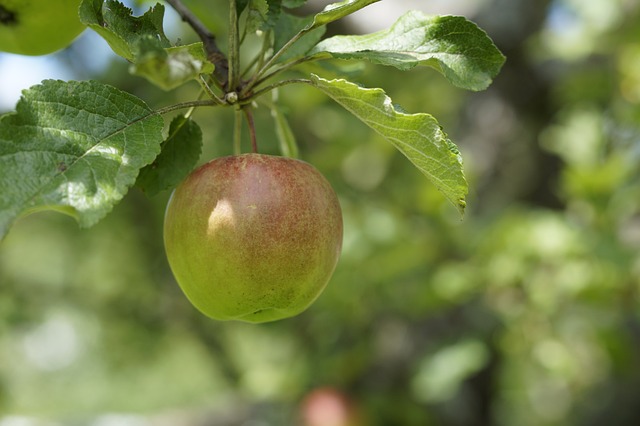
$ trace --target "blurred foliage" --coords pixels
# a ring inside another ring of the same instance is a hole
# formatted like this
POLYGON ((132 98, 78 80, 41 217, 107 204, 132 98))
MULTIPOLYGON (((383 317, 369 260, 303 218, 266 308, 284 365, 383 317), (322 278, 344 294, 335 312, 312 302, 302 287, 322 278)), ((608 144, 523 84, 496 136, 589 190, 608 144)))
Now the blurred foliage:
MULTIPOLYGON (((462 150, 472 190, 467 215, 461 223, 453 207, 393 148, 312 88, 287 88, 279 91, 300 146, 300 155, 328 176, 340 196, 345 222, 344 253, 328 289, 306 313, 288 320, 261 325, 213 322, 191 308, 172 278, 163 253, 161 232, 166 193, 150 199, 135 190, 99 225, 81 232, 71 219, 48 212, 23 218, 0 246, 0 411, 1 426, 21 418, 28 425, 299 425, 302 421, 301 406, 310 409, 313 389, 330 389, 356 425, 640 425, 640 312, 637 296, 640 286, 640 4, 637 0, 555 1, 490 0, 471 18, 489 32, 509 60, 489 91, 471 94, 452 87, 434 72, 402 72, 375 66, 340 70, 371 87, 381 87, 408 111, 433 113, 462 150)), ((197 95, 193 85, 162 94, 126 72, 126 65, 116 60, 99 77, 158 106, 197 95)), ((193 115, 203 129, 205 144, 202 161, 231 152, 231 112, 205 110, 193 115)), ((256 114, 262 152, 279 152, 267 107, 256 114)), ((218 15, 204 14, 215 29, 225 24, 218 15)))

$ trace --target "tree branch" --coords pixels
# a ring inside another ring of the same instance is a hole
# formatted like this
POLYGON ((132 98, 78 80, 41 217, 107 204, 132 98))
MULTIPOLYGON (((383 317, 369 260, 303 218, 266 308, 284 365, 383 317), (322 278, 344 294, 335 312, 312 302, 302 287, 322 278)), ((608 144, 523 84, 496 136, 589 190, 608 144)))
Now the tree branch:
POLYGON ((215 37, 203 23, 183 4, 181 0, 166 0, 180 16, 184 22, 190 25, 202 41, 208 58, 214 64, 215 69, 213 74, 221 87, 228 90, 228 71, 229 65, 228 60, 224 53, 218 48, 215 37))

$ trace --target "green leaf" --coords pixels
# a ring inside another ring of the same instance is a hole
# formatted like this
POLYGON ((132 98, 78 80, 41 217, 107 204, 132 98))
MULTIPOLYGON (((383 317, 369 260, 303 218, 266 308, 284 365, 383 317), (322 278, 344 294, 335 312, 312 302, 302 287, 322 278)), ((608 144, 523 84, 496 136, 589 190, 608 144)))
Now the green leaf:
POLYGON ((315 15, 313 21, 306 30, 310 30, 325 25, 349 15, 367 6, 381 0, 343 0, 345 1, 330 4, 324 8, 324 10, 315 15))
POLYGON ((200 127, 193 120, 181 115, 174 118, 170 126, 168 138, 162 143, 161 152, 152 163, 143 168, 140 172, 136 185, 151 197, 164 190, 172 189, 188 175, 196 164, 201 154, 202 142, 202 133, 200 127))
POLYGON ((269 5, 267 0, 250 0, 247 6, 246 32, 253 33, 263 28, 266 23, 269 10, 269 5))
POLYGON ((208 60, 202 42, 192 44, 164 49, 151 46, 137 59, 136 63, 131 66, 131 73, 138 75, 143 76, 156 85, 165 90, 170 90, 183 84, 192 79, 197 79, 200 74, 208 74, 212 73, 214 69, 214 65, 208 60))
POLYGON ((262 30, 268 30, 275 27, 283 10, 282 6, 283 0, 249 0, 247 3, 249 16, 247 17, 248 31, 261 29, 262 30))
POLYGON ((170 90, 192 79, 197 79, 199 75, 213 72, 214 66, 208 59, 201 42, 184 46, 172 47, 163 30, 164 7, 158 4, 139 17, 132 16, 132 10, 113 0, 83 0, 80 9, 81 20, 106 40, 114 52, 123 57, 132 63, 131 72, 144 77, 162 89, 170 90))
POLYGON ((277 137, 279 142, 281 152, 284 156, 292 158, 298 158, 298 148, 295 137, 286 117, 274 102, 274 103, 270 105, 272 118, 273 118, 277 137))
POLYGON ((311 80, 312 84, 337 102, 390 142, 401 152, 423 173, 431 180, 434 184, 457 208, 462 215, 466 204, 465 199, 468 189, 462 166, 462 158, 457 148, 448 138, 434 117, 426 113, 408 114, 394 107, 390 98, 380 89, 363 88, 345 80, 328 80, 312 75, 311 80))
POLYGON ((463 17, 455 16, 428 16, 416 10, 404 15, 389 29, 366 35, 356 36, 337 36, 321 41, 310 53, 318 55, 328 54, 339 59, 364 59, 375 63, 392 66, 404 70, 420 65, 433 67, 440 72, 453 84, 459 87, 472 90, 484 90, 498 73, 505 59, 484 31, 463 17))
POLYGON ((293 9, 299 7, 303 5, 308 1, 306 0, 283 0, 283 6, 287 8, 293 9))
MULTIPOLYGON (((236 0, 236 10, 238 17, 243 12, 248 5, 250 1, 251 0, 236 0)), ((267 0, 263 0, 261 1, 265 1, 267 0)))
MULTIPOLYGON (((307 27, 311 22, 312 18, 308 17, 299 17, 286 13, 282 13, 276 25, 277 31, 274 32, 274 51, 278 51, 291 39, 307 27)), ((326 27, 320 27, 303 34, 298 41, 294 44, 279 58, 279 62, 305 55, 318 43, 326 31, 326 27)))
POLYGON ((132 10, 115 0, 83 0, 80 6, 79 13, 81 21, 105 39, 115 53, 134 63, 143 40, 147 46, 151 44, 161 48, 166 48, 171 46, 169 41, 165 35, 163 29, 164 6, 157 4, 140 17, 132 17, 132 10))
POLYGON ((46 209, 61 211, 75 217, 81 226, 86 227, 93 225, 108 213, 134 183, 140 168, 152 161, 159 152, 162 139, 163 119, 152 111, 141 99, 112 87, 96 82, 69 82, 46 80, 41 84, 24 91, 14 113, 6 114, 0 118, 0 228, 0 239, 19 215, 46 209))

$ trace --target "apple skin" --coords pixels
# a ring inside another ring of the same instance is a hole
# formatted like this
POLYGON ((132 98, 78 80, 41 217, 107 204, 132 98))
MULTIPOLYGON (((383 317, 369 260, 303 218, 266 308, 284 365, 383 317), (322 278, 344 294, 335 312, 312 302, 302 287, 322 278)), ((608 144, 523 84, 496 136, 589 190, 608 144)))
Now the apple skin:
POLYGON ((25 55, 43 55, 62 49, 71 43, 86 27, 79 20, 78 12, 81 0, 0 0, 0 51, 25 55))
POLYGON ((218 320, 237 320, 255 323, 272 321, 297 315, 306 309, 325 288, 336 266, 342 247, 343 226, 340 206, 336 195, 329 183, 313 166, 300 160, 260 154, 245 154, 215 159, 192 172, 174 191, 168 203, 164 223, 164 240, 167 257, 176 280, 191 303, 205 315, 218 320))

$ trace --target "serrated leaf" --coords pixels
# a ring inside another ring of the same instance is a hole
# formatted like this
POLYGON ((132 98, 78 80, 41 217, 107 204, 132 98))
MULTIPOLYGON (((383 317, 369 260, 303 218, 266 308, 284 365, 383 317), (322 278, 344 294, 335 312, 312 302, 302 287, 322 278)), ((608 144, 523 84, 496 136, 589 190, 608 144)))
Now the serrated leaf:
POLYGON ((325 25, 349 15, 373 3, 380 1, 381 0, 343 0, 345 1, 329 4, 322 11, 315 15, 312 23, 306 28, 309 30, 325 25))
POLYGON ((364 88, 342 79, 328 80, 312 75, 311 80, 312 84, 329 96, 390 142, 412 162, 458 209, 462 215, 466 204, 465 199, 468 189, 462 166, 462 160, 457 148, 448 138, 434 117, 426 113, 409 114, 399 111, 382 89, 364 88))
POLYGON ((268 6, 267 19, 263 28, 264 29, 270 29, 275 27, 282 12, 283 12, 282 5, 282 0, 267 0, 268 6))
POLYGON ((247 21, 247 31, 252 32, 258 30, 267 30, 275 27, 280 15, 283 11, 283 0, 236 0, 236 4, 238 13, 239 14, 246 9, 248 14, 247 21))
POLYGON ((442 73, 451 83, 459 87, 472 90, 484 90, 498 73, 505 59, 484 31, 471 21, 459 16, 428 16, 416 10, 404 15, 389 29, 370 34, 358 36, 337 36, 324 40, 312 49, 310 55, 328 54, 339 59, 361 59, 406 70, 419 65, 430 66, 442 73))
POLYGON ((181 115, 174 118, 171 123, 168 137, 161 146, 161 152, 152 163, 143 168, 140 172, 136 185, 149 195, 153 196, 162 191, 173 188, 186 177, 196 164, 201 154, 202 142, 202 133, 200 127, 192 120, 181 115))
POLYGON ((157 115, 140 99, 113 87, 93 81, 81 82, 69 82, 46 80, 41 84, 24 91, 15 112, 0 117, 0 239, 19 215, 46 209, 61 211, 75 217, 82 227, 91 226, 107 214, 124 195, 135 181, 140 168, 152 161, 159 152, 162 139, 163 119, 157 115))
POLYGON ((202 42, 164 49, 152 46, 145 50, 131 67, 131 73, 138 75, 143 76, 156 85, 165 90, 170 90, 183 84, 192 79, 197 79, 200 74, 208 74, 213 72, 214 66, 207 58, 202 42))
POLYGON ((295 137, 286 117, 274 102, 270 105, 272 118, 273 118, 277 137, 279 142, 280 148, 282 155, 292 158, 298 158, 298 148, 295 137))
POLYGON ((247 5, 246 31, 249 33, 253 33, 263 28, 266 22, 269 10, 269 5, 267 0, 250 0, 247 5))
POLYGON ((164 5, 157 4, 140 17, 132 17, 132 10, 115 0, 83 0, 80 6, 79 13, 81 21, 105 39, 115 53, 134 63, 143 40, 147 46, 151 44, 161 48, 167 48, 172 46, 164 33, 163 27, 164 5))
POLYGON ((170 90, 192 79, 197 79, 199 75, 213 72, 214 66, 208 59, 201 42, 184 46, 172 47, 163 30, 164 6, 157 4, 140 17, 132 17, 132 10, 114 0, 83 0, 80 9, 81 20, 105 39, 115 53, 123 57, 132 63, 131 72, 144 77, 162 89, 170 90))

